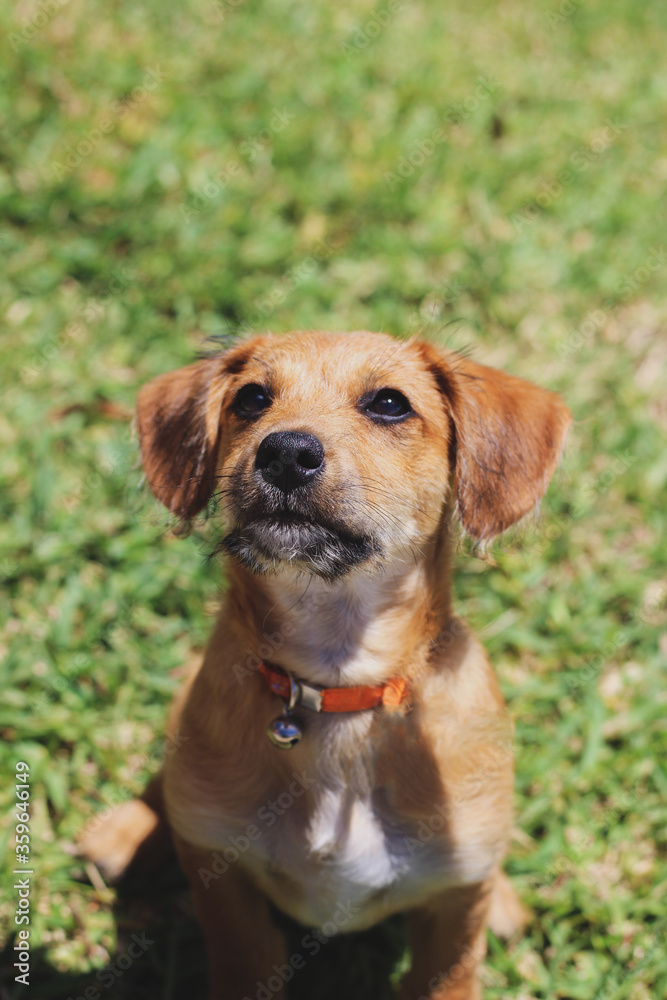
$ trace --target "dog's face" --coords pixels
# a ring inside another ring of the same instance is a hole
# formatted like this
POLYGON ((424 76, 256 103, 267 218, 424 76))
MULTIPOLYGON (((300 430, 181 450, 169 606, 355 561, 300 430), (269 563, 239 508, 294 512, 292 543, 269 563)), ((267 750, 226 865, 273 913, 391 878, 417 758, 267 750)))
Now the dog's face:
POLYGON ((334 578, 365 562, 412 558, 412 550, 437 523, 447 491, 448 428, 437 387, 413 347, 377 336, 343 337, 308 335, 255 342, 234 381, 224 408, 220 472, 229 527, 224 548, 255 571, 268 571, 287 562, 327 578, 334 578))
POLYGON ((441 530, 455 502, 466 529, 481 539, 508 527, 531 509, 543 493, 558 458, 570 416, 559 398, 526 382, 414 341, 398 341, 380 334, 298 333, 254 338, 224 354, 155 380, 140 392, 138 422, 145 473, 152 491, 171 511, 190 518, 214 496, 220 503, 226 525, 225 550, 254 572, 265 573, 289 566, 332 580, 361 565, 368 567, 415 557, 441 530))

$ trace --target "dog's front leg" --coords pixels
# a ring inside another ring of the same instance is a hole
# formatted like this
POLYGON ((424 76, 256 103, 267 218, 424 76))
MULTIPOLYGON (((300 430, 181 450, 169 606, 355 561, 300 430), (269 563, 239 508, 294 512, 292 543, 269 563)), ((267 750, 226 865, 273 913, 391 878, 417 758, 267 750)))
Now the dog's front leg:
POLYGON ((409 915, 409 928, 413 959, 411 969, 402 985, 401 1000, 480 1000, 481 992, 477 972, 486 949, 486 920, 489 903, 490 887, 487 882, 469 887, 449 891, 431 900, 428 906, 411 911, 409 915))
POLYGON ((215 862, 216 852, 196 848, 178 839, 176 845, 181 864, 189 879, 198 918, 204 933, 209 961, 209 1000, 253 1000, 264 986, 264 996, 269 989, 274 1000, 281 1000, 284 996, 280 971, 286 965, 286 948, 283 936, 272 923, 267 899, 253 884, 238 864, 229 864, 223 872, 215 862))

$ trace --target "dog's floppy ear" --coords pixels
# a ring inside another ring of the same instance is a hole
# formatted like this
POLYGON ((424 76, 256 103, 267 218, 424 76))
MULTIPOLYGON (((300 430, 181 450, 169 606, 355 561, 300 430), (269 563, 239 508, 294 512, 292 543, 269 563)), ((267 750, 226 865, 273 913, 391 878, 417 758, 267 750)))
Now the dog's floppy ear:
POLYGON ((530 511, 544 495, 561 453, 571 418, 569 411, 559 396, 522 379, 471 361, 452 352, 441 352, 429 345, 421 345, 422 351, 442 393, 446 397, 453 427, 452 454, 458 512, 465 530, 482 541, 505 530, 530 511))
POLYGON ((136 421, 145 476, 153 495, 172 512, 184 518, 191 518, 205 507, 215 488, 215 477, 220 438, 220 419, 222 402, 228 379, 222 357, 203 360, 156 378, 142 388, 137 401, 136 421))

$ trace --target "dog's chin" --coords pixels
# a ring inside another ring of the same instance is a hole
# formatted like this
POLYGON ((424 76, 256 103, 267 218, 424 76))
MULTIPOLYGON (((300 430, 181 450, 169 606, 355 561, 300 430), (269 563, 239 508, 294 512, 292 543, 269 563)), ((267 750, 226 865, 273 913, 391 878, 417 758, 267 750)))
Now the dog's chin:
POLYGON ((338 579, 354 569, 380 555, 381 550, 378 540, 372 535, 352 532, 348 530, 302 519, 288 519, 268 517, 251 521, 241 526, 232 527, 226 534, 222 544, 222 549, 254 573, 264 575, 279 572, 287 567, 331 581, 338 579))

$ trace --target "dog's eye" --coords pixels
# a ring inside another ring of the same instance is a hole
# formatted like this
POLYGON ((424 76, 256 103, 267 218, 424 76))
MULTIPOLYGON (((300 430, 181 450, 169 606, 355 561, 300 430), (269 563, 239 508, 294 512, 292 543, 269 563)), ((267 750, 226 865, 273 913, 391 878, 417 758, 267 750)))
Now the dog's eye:
POLYGON ((239 416, 246 417, 254 416, 266 410, 271 404, 272 400, 267 390, 258 384, 251 383, 242 387, 237 394, 234 401, 234 410, 239 416))
POLYGON ((390 420, 402 417, 412 412, 410 404, 408 400, 402 393, 397 390, 389 388, 385 388, 378 391, 365 408, 370 415, 383 418, 390 420))

